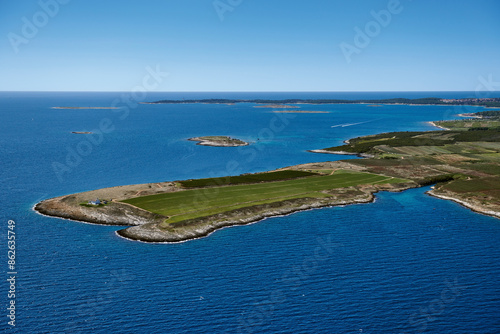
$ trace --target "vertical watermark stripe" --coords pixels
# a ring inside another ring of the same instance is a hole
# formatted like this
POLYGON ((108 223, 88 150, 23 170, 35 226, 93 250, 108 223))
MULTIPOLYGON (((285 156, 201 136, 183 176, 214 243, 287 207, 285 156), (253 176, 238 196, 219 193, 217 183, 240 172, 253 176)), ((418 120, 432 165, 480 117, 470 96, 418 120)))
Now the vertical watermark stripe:
POLYGON ((8 291, 7 295, 8 299, 7 315, 8 321, 8 325, 15 328, 16 322, 16 283, 17 277, 16 254, 16 224, 14 220, 9 220, 7 227, 7 254, 8 258, 7 265, 7 273, 8 291))

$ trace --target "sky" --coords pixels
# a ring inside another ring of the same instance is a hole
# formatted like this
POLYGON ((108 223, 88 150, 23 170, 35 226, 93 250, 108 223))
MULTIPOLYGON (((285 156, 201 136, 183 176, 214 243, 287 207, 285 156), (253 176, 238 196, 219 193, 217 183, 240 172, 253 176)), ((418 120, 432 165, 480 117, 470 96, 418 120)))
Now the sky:
POLYGON ((159 91, 474 91, 486 81, 490 89, 500 90, 500 1, 496 0, 244 0, 98 0, 28 0, 18 1, 0 0, 0 91, 130 91, 140 87, 159 91))

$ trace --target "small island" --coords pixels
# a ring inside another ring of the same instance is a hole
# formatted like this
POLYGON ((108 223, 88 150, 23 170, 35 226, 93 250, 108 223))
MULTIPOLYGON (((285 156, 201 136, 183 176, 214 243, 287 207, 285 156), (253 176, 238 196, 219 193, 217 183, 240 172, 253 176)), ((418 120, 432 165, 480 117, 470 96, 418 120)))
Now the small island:
POLYGON ((250 144, 244 141, 226 136, 204 136, 202 137, 196 137, 187 139, 190 141, 198 141, 197 145, 207 146, 220 147, 232 147, 247 146, 250 144))
POLYGON ((70 133, 75 134, 93 134, 93 132, 85 131, 73 131, 70 133))

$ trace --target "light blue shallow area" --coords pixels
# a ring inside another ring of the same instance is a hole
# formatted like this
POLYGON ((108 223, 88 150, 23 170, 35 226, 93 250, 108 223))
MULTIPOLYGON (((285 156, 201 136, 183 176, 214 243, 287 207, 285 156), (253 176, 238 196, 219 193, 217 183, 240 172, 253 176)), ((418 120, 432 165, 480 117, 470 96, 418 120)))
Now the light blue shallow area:
MULTIPOLYGON (((500 283, 500 220, 471 212, 455 203, 433 198, 425 194, 428 188, 411 190, 401 193, 379 193, 375 203, 313 210, 265 220, 255 224, 223 229, 206 238, 179 244, 155 245, 126 241, 113 233, 119 228, 84 224, 41 216, 32 211, 32 206, 42 199, 110 186, 256 172, 302 163, 352 158, 344 156, 313 154, 306 150, 338 145, 352 137, 390 131, 433 130, 428 121, 457 118, 456 114, 483 109, 434 106, 303 105, 301 109, 331 112, 327 114, 276 114, 251 104, 223 105, 132 105, 127 116, 123 110, 72 110, 50 109, 56 106, 111 106, 123 93, 0 93, 1 211, 2 244, 6 245, 8 219, 16 221, 17 308, 15 332, 22 333, 239 333, 500 333, 500 283), (204 135, 229 135, 253 142, 250 146, 241 148, 218 148, 197 146, 186 138, 204 135), (71 131, 96 131, 101 123, 108 132, 101 136, 72 135, 71 131)), ((389 98, 391 93, 230 93, 150 93, 146 100, 193 98, 389 98)), ((6 308, 8 285, 4 279, 2 303, 6 308)), ((431 93, 406 93, 404 97, 428 97, 431 93)), ((442 97, 468 96, 464 93, 439 93, 442 97)), ((9 328, 5 315, 1 327, 9 328)))

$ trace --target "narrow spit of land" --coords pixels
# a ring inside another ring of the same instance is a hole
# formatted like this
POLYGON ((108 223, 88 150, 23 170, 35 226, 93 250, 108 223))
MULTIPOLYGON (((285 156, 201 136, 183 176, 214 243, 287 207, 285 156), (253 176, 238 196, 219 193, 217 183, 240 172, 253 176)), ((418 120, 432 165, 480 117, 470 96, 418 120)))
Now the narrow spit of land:
POLYGON ((203 237, 223 227, 246 224, 268 217, 292 213, 297 211, 328 206, 370 202, 377 191, 398 191, 426 185, 435 185, 429 193, 434 196, 455 201, 475 211, 500 218, 500 111, 496 114, 489 111, 479 119, 435 122, 440 126, 451 130, 419 132, 394 132, 351 139, 345 145, 321 149, 322 153, 336 153, 341 152, 369 156, 370 158, 343 161, 313 163, 289 167, 265 173, 204 179, 156 183, 108 188, 45 200, 35 205, 35 210, 47 215, 100 224, 110 224, 130 226, 117 232, 122 237, 147 242, 178 242, 203 237), (104 200, 107 204, 90 204, 97 199, 104 200))

